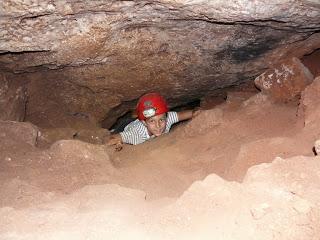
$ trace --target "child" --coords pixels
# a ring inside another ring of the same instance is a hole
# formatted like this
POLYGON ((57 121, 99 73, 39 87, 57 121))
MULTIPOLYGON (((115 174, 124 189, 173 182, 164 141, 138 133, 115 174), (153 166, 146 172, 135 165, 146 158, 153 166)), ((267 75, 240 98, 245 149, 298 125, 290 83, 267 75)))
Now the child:
POLYGON ((192 118, 194 114, 193 110, 188 110, 180 112, 169 111, 167 104, 165 100, 160 94, 156 93, 149 93, 142 96, 139 100, 136 108, 138 119, 137 119, 126 126, 123 132, 111 136, 111 137, 107 143, 107 145, 117 145, 117 148, 121 148, 121 143, 136 145, 169 132, 171 127, 175 123, 192 118))

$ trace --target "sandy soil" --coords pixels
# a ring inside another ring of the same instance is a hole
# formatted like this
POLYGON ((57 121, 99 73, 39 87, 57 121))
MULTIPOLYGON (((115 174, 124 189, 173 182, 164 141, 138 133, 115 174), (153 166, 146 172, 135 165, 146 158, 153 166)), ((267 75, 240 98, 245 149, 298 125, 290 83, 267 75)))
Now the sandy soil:
POLYGON ((286 239, 320 239, 320 159, 312 150, 315 141, 320 138, 320 124, 319 119, 320 77, 315 82, 306 89, 299 103, 275 104, 263 95, 258 94, 246 99, 234 97, 212 109, 202 111, 196 118, 177 127, 169 134, 137 146, 126 146, 119 152, 100 144, 92 144, 78 140, 59 140, 46 149, 37 147, 37 142, 41 137, 41 130, 29 123, 0 122, 1 141, 0 146, 0 239, 187 239, 286 239))

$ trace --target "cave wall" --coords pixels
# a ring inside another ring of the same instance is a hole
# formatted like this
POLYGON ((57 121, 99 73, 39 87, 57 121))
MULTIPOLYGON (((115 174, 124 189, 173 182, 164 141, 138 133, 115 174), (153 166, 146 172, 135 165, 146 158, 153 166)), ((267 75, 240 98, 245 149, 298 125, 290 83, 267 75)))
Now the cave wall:
POLYGON ((87 125, 96 126, 102 121, 109 125, 120 115, 134 107, 134 103, 139 96, 148 91, 159 91, 167 98, 172 107, 203 96, 215 90, 252 80, 272 65, 283 59, 294 56, 300 58, 320 47, 320 5, 315 1, 218 1, 53 1, 38 1, 27 3, 23 1, 16 0, 0 2, 0 35, 0 71, 6 74, 14 74, 13 79, 26 87, 28 100, 25 119, 43 127, 83 126, 87 125))
POLYGON ((25 118, 26 109, 27 95, 26 88, 24 84, 20 81, 13 79, 7 74, 0 74, 0 120, 23 121, 25 118))

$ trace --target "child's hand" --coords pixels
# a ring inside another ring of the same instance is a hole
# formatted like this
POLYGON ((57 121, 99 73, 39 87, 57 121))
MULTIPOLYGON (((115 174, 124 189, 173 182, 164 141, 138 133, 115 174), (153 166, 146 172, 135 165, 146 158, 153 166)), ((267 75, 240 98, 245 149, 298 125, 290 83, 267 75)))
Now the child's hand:
POLYGON ((115 150, 117 151, 121 151, 123 148, 123 144, 121 143, 115 145, 115 150))
POLYGON ((109 146, 115 145, 122 142, 121 141, 121 140, 116 137, 112 136, 111 136, 107 142, 106 144, 109 146))
POLYGON ((112 135, 109 139, 106 144, 108 146, 115 146, 116 151, 118 151, 122 150, 122 145, 123 145, 121 137, 119 134, 115 134, 117 135, 112 135))
POLYGON ((193 118, 199 115, 201 111, 201 109, 197 108, 199 109, 195 108, 192 113, 192 118, 193 118))

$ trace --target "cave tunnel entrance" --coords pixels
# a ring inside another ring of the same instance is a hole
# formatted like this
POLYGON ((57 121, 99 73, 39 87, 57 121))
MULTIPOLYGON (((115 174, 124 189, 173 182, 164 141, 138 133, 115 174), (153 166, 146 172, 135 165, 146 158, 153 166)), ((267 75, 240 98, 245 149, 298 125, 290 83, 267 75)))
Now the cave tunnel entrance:
POLYGON ((314 76, 315 77, 320 76, 320 47, 309 54, 305 55, 301 58, 302 63, 309 69, 314 76))
MULTIPOLYGON (((114 134, 122 132, 127 125, 136 119, 136 115, 135 110, 129 110, 116 119, 116 121, 109 129, 110 132, 114 134)), ((199 99, 197 99, 190 102, 184 103, 186 104, 179 105, 169 110, 172 111, 176 111, 178 112, 184 110, 191 110, 200 107, 201 100, 199 99)))
MULTIPOLYGON (((180 101, 180 104, 176 105, 169 110, 178 112, 185 110, 191 110, 198 109, 207 110, 212 109, 217 106, 227 101, 234 101, 234 98, 241 99, 249 98, 251 96, 259 92, 255 85, 253 80, 247 80, 249 81, 237 83, 223 88, 219 88, 209 92, 205 93, 202 97, 189 100, 180 101)), ((126 126, 137 118, 134 107, 137 100, 130 102, 125 102, 108 113, 108 117, 102 121, 102 127, 109 130, 113 134, 123 131, 126 126), (110 116, 120 114, 120 117, 110 119, 110 116), (110 120, 113 119, 113 122, 110 120)), ((174 128, 180 124, 178 123, 173 126, 174 128)))

